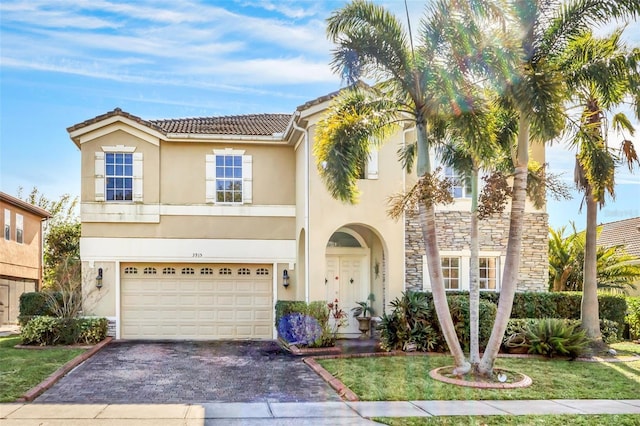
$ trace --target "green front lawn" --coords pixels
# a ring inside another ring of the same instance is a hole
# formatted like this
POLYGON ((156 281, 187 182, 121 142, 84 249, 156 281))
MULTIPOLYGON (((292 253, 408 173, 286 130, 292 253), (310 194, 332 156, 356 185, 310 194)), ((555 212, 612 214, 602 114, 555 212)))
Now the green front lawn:
POLYGON ((64 364, 85 351, 84 349, 70 349, 66 348, 48 349, 17 349, 13 346, 20 344, 20 337, 16 336, 0 337, 0 402, 13 402, 27 391, 42 381, 64 364))
POLYGON ((519 372, 532 377, 533 383, 529 388, 515 389, 475 389, 443 383, 430 378, 429 371, 435 368, 452 364, 452 357, 443 355, 432 355, 428 356, 408 356, 332 359, 317 360, 325 369, 339 379, 364 401, 423 400, 502 400, 533 399, 637 399, 640 386, 640 361, 611 363, 571 361, 550 359, 533 359, 499 358, 496 367, 519 372))
POLYGON ((610 425, 623 426, 631 426, 638 425, 638 415, 555 415, 533 416, 459 416, 437 417, 426 418, 422 417, 406 418, 374 418, 375 421, 394 426, 426 426, 445 425, 449 426, 458 425, 473 426, 530 425, 563 426, 569 425, 576 426, 610 425))

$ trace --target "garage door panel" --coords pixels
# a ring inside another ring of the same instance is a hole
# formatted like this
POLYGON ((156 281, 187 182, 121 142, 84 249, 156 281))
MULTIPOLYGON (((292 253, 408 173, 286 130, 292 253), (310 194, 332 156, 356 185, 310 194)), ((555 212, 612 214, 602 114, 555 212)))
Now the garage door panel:
POLYGON ((273 306, 271 275, 257 275, 256 271, 261 268, 270 271, 268 265, 130 265, 123 265, 121 288, 121 337, 126 338, 163 339, 221 339, 244 338, 271 338, 273 327, 273 306), (137 268, 137 275, 126 275, 126 267, 137 268), (145 268, 156 268, 157 274, 144 274, 145 268), (173 270, 177 272, 173 274, 163 272, 173 270), (181 274, 183 270, 194 273, 181 274))

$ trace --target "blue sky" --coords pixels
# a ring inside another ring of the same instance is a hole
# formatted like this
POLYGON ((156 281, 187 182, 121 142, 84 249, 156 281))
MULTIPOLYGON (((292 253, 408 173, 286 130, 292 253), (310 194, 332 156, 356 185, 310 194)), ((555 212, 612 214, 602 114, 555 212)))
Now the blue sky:
MULTIPOLYGON (((134 2, 101 0, 48 1, 32 0, 2 0, 0 11, 0 190, 15 195, 19 185, 26 191, 35 186, 52 199, 64 193, 79 194, 80 170, 80 153, 67 135, 67 127, 119 107, 142 118, 151 119, 258 113, 292 113, 297 106, 338 89, 341 83, 329 68, 331 45, 325 38, 325 20, 332 11, 344 5, 345 1, 267 0, 185 1, 139 0, 134 2)), ((617 176, 617 198, 599 213, 599 222, 610 222, 640 215, 640 174, 632 175, 622 168, 617 176)), ((584 216, 578 216, 579 197, 571 201, 549 202, 550 225, 557 227, 575 219, 578 228, 583 228, 584 216)), ((548 152, 551 171, 572 183, 573 155, 565 147, 555 144, 548 152)), ((626 38, 629 45, 640 46, 640 24, 632 23, 627 27, 626 38)), ((409 1, 414 30, 424 7, 424 1, 409 1)), ((404 16, 403 2, 398 1, 383 2, 400 16, 404 16)))

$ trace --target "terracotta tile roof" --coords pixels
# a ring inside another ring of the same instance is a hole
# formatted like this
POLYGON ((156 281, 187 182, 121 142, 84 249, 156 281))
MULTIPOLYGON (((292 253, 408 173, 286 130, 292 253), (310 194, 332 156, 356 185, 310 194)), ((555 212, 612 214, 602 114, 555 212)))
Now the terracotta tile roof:
POLYGON ((625 245, 628 253, 636 256, 640 256, 640 217, 628 219, 609 223, 602 224, 602 230, 597 241, 598 245, 606 246, 621 245, 625 245))
POLYGON ((154 125, 162 129, 164 133, 197 134, 228 135, 269 136, 275 134, 284 133, 291 119, 292 114, 252 114, 245 115, 214 117, 187 118, 181 119, 155 120, 149 121, 154 125))
POLYGON ((146 120, 116 108, 114 110, 67 128, 67 132, 71 132, 115 116, 121 116, 151 128, 165 135, 170 133, 191 134, 232 135, 261 136, 271 136, 275 134, 284 133, 292 117, 292 114, 256 114, 229 116, 172 119, 158 120, 146 120))
POLYGON ((143 119, 137 116, 131 114, 124 111, 119 108, 115 108, 115 109, 106 113, 87 120, 67 128, 67 130, 69 133, 79 129, 101 121, 115 116, 121 116, 129 119, 144 125, 152 128, 157 131, 164 133, 163 130, 151 122, 143 119))

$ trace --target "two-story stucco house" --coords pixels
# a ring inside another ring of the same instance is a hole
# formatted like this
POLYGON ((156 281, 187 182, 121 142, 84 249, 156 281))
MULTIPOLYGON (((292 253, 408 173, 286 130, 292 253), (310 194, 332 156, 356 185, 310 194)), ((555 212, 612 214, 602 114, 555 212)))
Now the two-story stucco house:
POLYGON ((43 222, 51 216, 49 212, 5 193, 0 192, 0 217, 3 233, 0 239, 0 324, 16 324, 19 313, 19 298, 25 292, 33 292, 40 288, 42 279, 43 261, 43 222))
MULTIPOLYGON (((170 339, 274 338, 274 305, 277 300, 338 300, 345 312, 374 292, 376 313, 407 289, 429 289, 423 267, 424 250, 415 218, 393 221, 387 215, 387 197, 402 190, 412 178, 404 173, 395 155, 399 145, 416 139, 412 128, 400 129, 370 160, 359 184, 361 195, 358 205, 347 205, 332 199, 321 181, 312 152, 315 128, 332 98, 332 94, 301 105, 293 114, 265 114, 148 121, 117 109, 68 128, 68 133, 82 153, 81 211, 82 228, 81 249, 85 292, 89 295, 90 312, 111 318, 117 339, 170 339)), ((468 288, 468 201, 463 184, 455 190, 459 202, 440 212, 444 273, 450 288, 468 288)), ((522 289, 543 289, 546 281, 547 219, 545 212, 528 209, 528 237, 522 270, 522 289)), ((487 290, 498 289, 509 224, 497 219, 484 224, 482 272, 487 290)), ((357 322, 341 330, 347 335, 358 336, 357 322)), ((537 161, 544 161, 544 151, 533 152, 537 161)))

